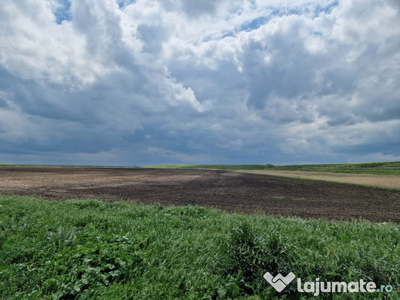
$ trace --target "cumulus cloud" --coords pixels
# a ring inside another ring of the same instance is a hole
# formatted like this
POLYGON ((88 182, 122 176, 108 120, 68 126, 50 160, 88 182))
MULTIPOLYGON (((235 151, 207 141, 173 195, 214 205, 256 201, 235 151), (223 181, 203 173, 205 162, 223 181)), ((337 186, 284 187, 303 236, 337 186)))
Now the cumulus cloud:
POLYGON ((395 0, 303 1, 249 0, 222 1, 154 0, 84 0, 18 1, 5 0, 0 7, 0 157, 5 162, 26 162, 30 159, 44 163, 80 163, 87 162, 124 165, 160 163, 226 163, 335 162, 398 157, 400 128, 400 5, 395 0))

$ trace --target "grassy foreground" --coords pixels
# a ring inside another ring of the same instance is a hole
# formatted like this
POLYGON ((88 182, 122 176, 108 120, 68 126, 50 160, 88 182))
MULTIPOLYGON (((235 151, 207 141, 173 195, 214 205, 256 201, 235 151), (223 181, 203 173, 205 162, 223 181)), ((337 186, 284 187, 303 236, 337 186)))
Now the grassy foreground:
POLYGON ((294 281, 280 295, 262 278, 263 274, 268 271, 275 275, 279 272, 285 275, 291 272, 305 281, 318 278, 322 281, 357 281, 361 279, 395 287, 393 293, 360 293, 322 294, 318 299, 399 299, 400 267, 400 226, 393 224, 374 224, 362 221, 336 223, 324 221, 229 214, 219 211, 196 207, 178 207, 148 206, 126 203, 109 203, 91 200, 52 202, 29 198, 10 196, 0 196, 0 299, 236 299, 316 299, 311 293, 298 293, 294 281))
POLYGON ((365 174, 380 175, 389 175, 400 176, 400 161, 395 162, 387 162, 365 163, 341 164, 319 164, 297 165, 276 166, 271 164, 263 165, 171 165, 151 166, 154 168, 172 168, 195 169, 201 168, 202 169, 240 170, 273 170, 296 171, 328 172, 339 173, 365 174))

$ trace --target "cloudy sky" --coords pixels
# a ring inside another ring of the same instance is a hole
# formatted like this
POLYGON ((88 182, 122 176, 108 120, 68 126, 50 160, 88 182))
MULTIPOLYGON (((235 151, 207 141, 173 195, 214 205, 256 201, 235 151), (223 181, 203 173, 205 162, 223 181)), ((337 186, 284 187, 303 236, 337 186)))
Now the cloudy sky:
POLYGON ((113 165, 240 163, 280 164, 385 161, 400 160, 400 2, 396 0, 316 1, 306 0, 82 0, 2 0, 0 7, 0 163, 113 165))

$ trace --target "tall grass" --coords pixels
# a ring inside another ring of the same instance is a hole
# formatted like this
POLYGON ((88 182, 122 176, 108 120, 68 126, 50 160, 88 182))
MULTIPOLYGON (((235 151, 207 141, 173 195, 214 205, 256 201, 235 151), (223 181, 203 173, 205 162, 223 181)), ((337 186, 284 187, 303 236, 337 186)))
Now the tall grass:
POLYGON ((322 281, 355 281, 362 279, 380 284, 391 284, 395 288, 392 293, 340 294, 322 294, 319 299, 399 299, 400 226, 393 224, 374 224, 364 221, 359 221, 336 223, 323 221, 230 214, 198 207, 181 207, 147 206, 125 203, 109 203, 91 200, 51 202, 31 198, 0 196, 0 299, 302 299, 315 298, 310 294, 299 294, 293 282, 279 295, 261 276, 268 271, 273 274, 293 272, 304 281, 318 278, 322 281))

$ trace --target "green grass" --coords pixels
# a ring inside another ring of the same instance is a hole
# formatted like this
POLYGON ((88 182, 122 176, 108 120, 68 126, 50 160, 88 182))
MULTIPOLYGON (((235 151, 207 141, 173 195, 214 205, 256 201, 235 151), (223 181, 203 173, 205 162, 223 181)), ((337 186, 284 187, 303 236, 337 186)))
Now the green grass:
POLYGON ((318 164, 296 165, 277 166, 269 164, 265 165, 174 165, 152 166, 154 168, 170 168, 193 169, 210 169, 233 170, 274 170, 297 171, 327 172, 340 173, 366 174, 379 175, 389 175, 400 176, 400 160, 395 162, 387 162, 365 163, 343 164, 318 164))
POLYGON ((280 295, 261 277, 266 272, 287 274, 290 270, 305 281, 319 278, 323 281, 357 281, 361 279, 395 286, 391 294, 366 293, 324 294, 319 299, 399 299, 400 267, 400 226, 393 224, 374 224, 364 221, 357 221, 337 223, 324 221, 230 214, 219 211, 196 207, 179 207, 147 206, 128 203, 109 203, 91 200, 81 200, 56 202, 13 196, 0 196, 0 299, 309 299, 317 299, 310 294, 298 294, 295 283, 291 285, 280 295))

